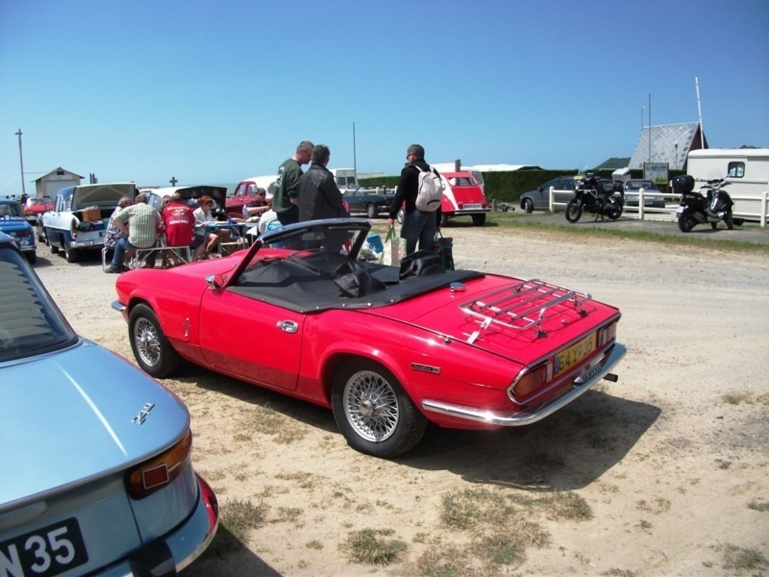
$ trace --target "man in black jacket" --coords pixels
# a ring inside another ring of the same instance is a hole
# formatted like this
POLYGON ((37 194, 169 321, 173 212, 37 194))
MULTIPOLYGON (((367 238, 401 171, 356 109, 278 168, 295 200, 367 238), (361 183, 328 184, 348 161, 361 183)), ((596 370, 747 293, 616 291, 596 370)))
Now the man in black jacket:
MULTIPOLYGON (((326 167, 330 158, 330 149, 325 145, 316 145, 312 154, 311 166, 299 179, 298 183, 299 213, 299 221, 345 217, 349 215, 344 205, 342 193, 337 186, 333 175, 326 167)), ((344 236, 334 237, 330 236, 323 241, 305 243, 304 248, 322 248, 326 250, 337 251, 341 250, 344 236)))
POLYGON ((406 239, 406 253, 410 254, 416 251, 418 241, 420 250, 432 250, 435 240, 435 235, 440 225, 442 215, 440 208, 433 212, 420 211, 416 206, 419 182, 419 167, 423 170, 433 170, 424 160, 425 150, 420 144, 414 144, 408 147, 406 157, 407 163, 402 171, 394 200, 390 210, 388 222, 389 226, 393 226, 400 208, 404 206, 404 218, 400 233, 401 237, 406 239))
POLYGON ((299 221, 344 217, 348 215, 343 203, 343 196, 336 184, 333 174, 326 167, 330 158, 330 149, 325 145, 319 144, 313 149, 311 167, 299 178, 298 187, 299 209, 299 221))

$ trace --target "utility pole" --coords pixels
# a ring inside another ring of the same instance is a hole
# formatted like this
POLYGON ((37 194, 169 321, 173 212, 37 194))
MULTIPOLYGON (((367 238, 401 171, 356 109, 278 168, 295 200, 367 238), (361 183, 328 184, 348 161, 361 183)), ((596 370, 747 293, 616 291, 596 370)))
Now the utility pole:
POLYGON ((648 106, 649 108, 648 112, 649 118, 648 134, 649 146, 648 145, 649 151, 649 161, 651 164, 652 154, 652 138, 651 115, 651 93, 649 93, 649 102, 648 106))
POLYGON ((169 181, 172 186, 176 186, 176 183, 179 181, 175 178, 177 177, 172 177, 169 181))
POLYGON ((22 190, 22 194, 26 194, 25 190, 24 173, 23 163, 22 144, 22 132, 20 128, 15 134, 18 136, 20 163, 21 174, 22 190))
POLYGON ((355 122, 352 123, 353 141, 353 167, 356 181, 357 183, 357 162, 356 141, 356 137, 355 122))

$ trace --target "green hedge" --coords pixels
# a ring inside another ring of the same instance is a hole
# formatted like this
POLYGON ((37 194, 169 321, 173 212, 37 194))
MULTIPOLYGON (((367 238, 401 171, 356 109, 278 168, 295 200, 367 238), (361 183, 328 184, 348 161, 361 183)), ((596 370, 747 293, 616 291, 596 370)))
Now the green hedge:
MULTIPOLYGON (((517 204, 520 197, 526 191, 535 189, 546 182, 560 176, 569 176, 578 174, 578 170, 530 170, 482 172, 485 183, 485 191, 488 198, 492 200, 517 204)), ((360 179, 361 186, 370 187, 385 186, 392 189, 398 184, 399 176, 385 176, 373 178, 360 179)), ((611 178, 614 169, 593 170, 593 172, 602 177, 611 178)), ((643 178, 643 171, 639 169, 631 169, 630 178, 643 178)), ((672 170, 668 173, 671 179, 678 174, 685 174, 685 171, 677 170, 672 170)))

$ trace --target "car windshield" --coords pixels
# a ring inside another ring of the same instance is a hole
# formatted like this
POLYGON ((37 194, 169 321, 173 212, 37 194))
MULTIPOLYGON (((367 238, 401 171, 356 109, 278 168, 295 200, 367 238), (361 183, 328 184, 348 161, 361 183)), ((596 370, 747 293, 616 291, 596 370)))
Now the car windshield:
POLYGON ((52 351, 73 344, 78 338, 54 304, 24 257, 17 251, 7 245, 0 245, 0 363, 52 351))
POLYGON ((23 213, 21 205, 15 202, 11 202, 7 203, 0 203, 0 219, 7 219, 16 217, 23 218, 23 213))

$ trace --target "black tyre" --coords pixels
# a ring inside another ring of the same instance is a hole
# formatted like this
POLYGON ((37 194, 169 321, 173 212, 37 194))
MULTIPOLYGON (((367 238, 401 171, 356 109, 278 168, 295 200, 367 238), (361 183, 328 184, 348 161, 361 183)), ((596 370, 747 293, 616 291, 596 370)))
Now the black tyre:
POLYGON ((725 215, 724 221, 726 225, 728 230, 733 230, 734 226, 734 223, 733 214, 731 210, 725 215))
POLYGON ((78 261, 78 250, 71 248, 67 246, 66 241, 65 243, 64 250, 66 259, 68 263, 74 263, 78 261))
POLYGON ((351 447, 363 453, 382 458, 391 458, 407 452, 419 443, 425 433, 427 421, 405 392, 400 384, 388 370, 371 361, 359 360, 345 364, 334 377, 332 393, 332 404, 334 417, 341 432, 351 447))
POLYGON ((178 368, 182 359, 173 348, 164 334, 155 314, 149 306, 140 303, 134 307, 129 316, 129 335, 131 347, 138 364, 148 374, 157 378, 164 378, 173 374, 178 368))
POLYGON ((486 214, 474 214, 476 215, 472 215, 473 224, 476 226, 482 226, 485 224, 486 220, 486 214))
POLYGON ((445 213, 441 213, 441 217, 440 226, 443 227, 447 226, 449 221, 449 215, 445 213))
POLYGON ((568 222, 574 223, 578 222, 581 217, 583 209, 582 204, 577 198, 572 198, 567 204, 565 216, 568 222))
POLYGON ((532 213, 534 209, 534 204, 532 200, 527 198, 528 199, 523 199, 521 203, 521 208, 527 213, 532 213))
POLYGON ((711 222, 711 227, 713 230, 717 229, 718 225, 719 224, 715 222, 711 222))
POLYGON ((365 208, 367 217, 370 219, 372 219, 376 217, 378 213, 376 206, 372 203, 368 203, 365 208))
POLYGON ((612 220, 616 220, 622 215, 623 211, 623 205, 615 202, 614 206, 614 210, 609 215, 609 219, 612 220))
POLYGON ((690 232, 696 223, 696 222, 689 214, 685 213, 678 218, 678 226, 680 231, 685 233, 690 232))
POLYGON ((35 252, 26 252, 25 255, 27 259, 30 264, 35 264, 37 260, 37 256, 35 252))

